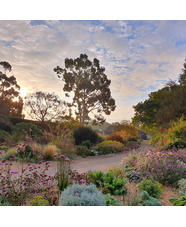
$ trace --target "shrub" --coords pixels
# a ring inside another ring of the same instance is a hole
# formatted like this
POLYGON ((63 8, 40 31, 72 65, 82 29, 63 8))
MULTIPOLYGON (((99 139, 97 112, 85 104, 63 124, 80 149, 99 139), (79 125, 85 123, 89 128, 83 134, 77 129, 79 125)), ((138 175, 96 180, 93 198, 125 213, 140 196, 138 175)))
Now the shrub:
POLYGON ((116 141, 122 143, 124 143, 123 137, 117 134, 114 134, 107 136, 107 140, 116 141))
POLYGON ((36 143, 43 145, 47 145, 48 143, 52 142, 51 138, 47 137, 36 137, 35 139, 36 143))
POLYGON ((54 159, 54 155, 57 154, 57 147, 56 146, 52 144, 47 144, 49 145, 44 145, 42 149, 42 152, 44 156, 45 160, 53 160, 54 159))
POLYGON ((95 149, 97 150, 99 155, 104 155, 108 154, 117 153, 113 148, 107 147, 99 147, 95 149))
POLYGON ((90 140, 87 140, 82 142, 82 146, 86 146, 89 150, 91 148, 91 144, 90 140))
POLYGON ((100 143, 104 141, 105 141, 105 139, 102 135, 98 134, 98 141, 96 142, 100 143))
POLYGON ((174 199, 169 199, 170 202, 174 204, 174 206, 186 206, 186 195, 183 195, 174 199))
POLYGON ((12 155, 17 155, 17 148, 15 147, 11 147, 13 148, 8 149, 6 153, 4 154, 2 158, 5 159, 9 160, 10 159, 14 156, 12 155))
POLYGON ((41 196, 36 196, 30 201, 30 205, 33 206, 49 206, 49 201, 41 196))
POLYGON ((141 142, 131 141, 127 141, 125 144, 125 150, 136 149, 139 147, 140 143, 141 142))
POLYGON ((162 203, 157 199, 149 195, 150 194, 146 191, 142 191, 139 196, 137 196, 134 200, 129 203, 129 206, 162 206, 162 203))
POLYGON ((130 201, 128 205, 131 206, 145 206, 145 202, 143 200, 140 196, 135 197, 131 202, 130 201))
POLYGON ((0 119, 0 130, 3 130, 9 133, 11 133, 13 128, 13 126, 12 122, 7 119, 1 118, 0 119))
POLYGON ((6 138, 7 140, 9 136, 9 133, 5 131, 0 129, 0 142, 5 142, 6 138))
POLYGON ((143 171, 148 178, 151 176, 157 181, 163 184, 169 183, 170 184, 176 183, 179 180, 185 176, 186 166, 186 153, 182 151, 176 150, 167 150, 169 151, 153 152, 149 152, 143 156, 145 157, 137 161, 136 167, 143 171))
POLYGON ((178 181, 179 193, 182 194, 186 194, 186 179, 182 179, 178 181))
POLYGON ((166 148, 168 149, 175 148, 179 149, 182 148, 186 148, 186 141, 180 140, 177 141, 173 143, 170 143, 169 146, 168 144, 166 148))
POLYGON ((129 167, 131 168, 126 168, 124 169, 128 179, 129 179, 130 182, 138 183, 143 179, 143 175, 142 174, 138 169, 134 168, 129 167))
POLYGON ((158 151, 150 151, 147 153, 132 154, 126 161, 125 164, 126 167, 133 167, 140 170, 143 174, 143 176, 148 178, 152 176, 155 180, 163 184, 172 184, 185 177, 186 169, 186 154, 184 151, 172 149, 172 150, 165 151, 165 150, 160 152, 158 151))
POLYGON ((105 174, 101 171, 97 171, 99 172, 89 172, 88 175, 90 181, 98 187, 101 187, 103 184, 104 180, 104 176, 105 174))
POLYGON ((56 177, 48 176, 46 172, 48 171, 49 167, 49 162, 43 163, 39 163, 39 165, 38 166, 29 164, 23 168, 19 171, 13 170, 11 168, 12 163, 6 162, 6 160, 2 160, 2 162, 0 166, 0 172, 1 176, 0 181, 0 197, 7 200, 12 206, 16 206, 25 204, 26 200, 30 199, 32 193, 38 193, 40 189, 41 190, 47 190, 53 185, 55 178, 56 177))
POLYGON ((108 140, 107 141, 103 141, 103 142, 99 144, 100 149, 105 148, 109 148, 115 150, 116 152, 120 152, 124 150, 123 149, 124 147, 122 143, 116 141, 108 140))
POLYGON ((87 185, 85 184, 80 184, 82 185, 77 184, 73 184, 73 185, 68 186, 68 188, 63 191, 60 198, 60 205, 65 206, 105 206, 106 204, 105 199, 103 194, 99 191, 98 190, 94 184, 87 185))
POLYGON ((7 200, 6 198, 2 198, 0 195, 0 206, 11 206, 11 205, 7 200))
POLYGON ((109 194, 106 194, 105 196, 106 206, 122 206, 122 204, 120 200, 118 199, 117 199, 109 194))
POLYGON ((43 159, 43 153, 38 150, 33 149, 29 143, 30 142, 24 141, 20 142, 17 146, 17 153, 16 157, 23 159, 26 159, 27 161, 31 159, 34 159, 32 160, 37 161, 43 159))
POLYGON ((150 140, 150 144, 155 145, 156 145, 161 148, 169 148, 175 145, 176 146, 178 147, 180 143, 183 146, 185 146, 186 136, 186 122, 183 117, 177 121, 172 123, 171 127, 165 130, 160 129, 160 130, 156 132, 150 140))
POLYGON ((149 195, 150 194, 146 191, 142 191, 144 192, 141 192, 141 196, 143 201, 144 201, 144 206, 162 206, 161 202, 156 198, 153 197, 149 195))
POLYGON ((0 148, 0 150, 5 150, 9 149, 9 146, 3 145, 1 145, 0 148))
POLYGON ((54 138, 56 139, 52 140, 52 144, 56 145, 59 150, 57 151, 61 154, 68 155, 68 156, 70 155, 74 156, 72 155, 77 155, 76 145, 75 147, 73 140, 70 138, 64 139, 63 142, 61 138, 54 138))
POLYGON ((105 193, 110 193, 114 195, 119 195, 126 194, 127 192, 126 184, 127 182, 126 176, 124 170, 119 167, 118 168, 108 169, 110 170, 106 173, 100 172, 102 171, 96 172, 90 172, 89 175, 90 176, 89 180, 102 190, 105 193))
POLYGON ((91 152, 91 150, 86 147, 88 146, 77 146, 76 150, 77 148, 77 155, 79 155, 83 157, 90 156, 94 156, 94 154, 95 153, 91 152))
POLYGON ((117 126, 116 125, 115 134, 116 134, 120 135, 123 139, 127 141, 128 140, 132 138, 132 139, 137 138, 138 134, 138 131, 134 126, 126 124, 121 124, 117 126))
POLYGON ((149 195, 155 198, 159 199, 162 193, 162 191, 160 185, 159 186, 158 182, 157 182, 152 179, 148 179, 144 178, 138 185, 140 191, 146 191, 150 194, 149 195))
POLYGON ((17 123, 15 126, 13 131, 14 133, 22 135, 22 134, 27 135, 33 137, 42 135, 41 134, 41 133, 38 127, 35 125, 31 123, 30 123, 20 122, 22 123, 17 123))
POLYGON ((114 195, 118 195, 127 194, 127 189, 125 185, 127 182, 126 176, 124 170, 119 168, 112 168, 114 169, 110 169, 104 176, 103 186, 106 187, 110 190, 110 193, 114 195))
POLYGON ((89 140, 92 144, 96 144, 98 141, 98 134, 89 127, 81 126, 80 126, 76 128, 73 133, 73 136, 75 140, 75 144, 77 145, 81 145, 83 141, 89 140))

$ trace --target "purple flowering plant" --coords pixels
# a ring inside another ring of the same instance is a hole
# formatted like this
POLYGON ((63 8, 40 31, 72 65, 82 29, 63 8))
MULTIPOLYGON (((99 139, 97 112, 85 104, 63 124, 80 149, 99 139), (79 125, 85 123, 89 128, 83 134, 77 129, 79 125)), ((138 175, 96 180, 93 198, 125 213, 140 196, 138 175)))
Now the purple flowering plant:
POLYGON ((186 152, 183 150, 178 150, 174 148, 174 149, 169 150, 157 151, 151 151, 139 155, 139 154, 134 155, 134 156, 124 164, 128 167, 133 167, 139 170, 143 175, 143 176, 148 178, 152 177, 157 181, 163 184, 172 184, 176 182, 180 179, 185 177, 186 173, 186 152))
POLYGON ((6 159, 1 160, 1 157, 0 159, 0 197, 1 197, 7 200, 11 205, 15 206, 20 205, 24 205, 29 198, 31 198, 31 197, 33 193, 37 193, 43 190, 46 190, 54 185, 55 180, 55 176, 49 176, 48 174, 49 166, 50 168, 49 162, 45 163, 40 162, 40 164, 39 165, 35 164, 21 163, 18 170, 15 170, 13 166, 14 166, 11 162, 6 160, 6 159))

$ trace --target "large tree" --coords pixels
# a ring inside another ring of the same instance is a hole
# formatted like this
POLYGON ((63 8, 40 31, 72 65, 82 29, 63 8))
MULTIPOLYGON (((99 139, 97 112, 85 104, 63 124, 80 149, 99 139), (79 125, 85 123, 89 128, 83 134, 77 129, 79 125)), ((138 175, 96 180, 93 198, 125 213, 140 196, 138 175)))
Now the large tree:
POLYGON ((13 76, 8 77, 6 74, 7 69, 10 72, 12 68, 12 67, 9 63, 4 61, 5 62, 0 62, 0 64, 3 68, 5 72, 6 73, 2 73, 0 70, 0 106, 1 106, 0 110, 0 114, 15 116, 21 117, 22 116, 23 100, 19 94, 20 87, 17 83, 16 78, 13 76))
POLYGON ((179 77, 179 82, 181 85, 186 86, 186 60, 185 58, 185 62, 183 66, 185 67, 182 69, 182 72, 179 77))
POLYGON ((94 117, 93 123, 103 123, 105 120, 101 113, 105 113, 106 115, 110 115, 112 110, 113 112, 116 108, 115 101, 111 96, 111 92, 109 87, 112 81, 107 79, 107 75, 105 73, 105 68, 101 67, 98 59, 94 58, 93 62, 91 62, 86 54, 81 54, 79 58, 73 59, 65 58, 65 69, 58 66, 54 69, 60 79, 61 77, 64 82, 64 86, 63 89, 66 93, 66 97, 70 97, 69 93, 73 93, 73 98, 71 104, 70 102, 71 107, 75 107, 76 110, 75 113, 79 120, 82 124, 88 123, 91 119, 91 115, 95 116, 94 117))
POLYGON ((44 123, 48 121, 52 121, 56 119, 58 119, 65 114, 65 107, 66 103, 64 101, 60 100, 58 96, 53 93, 48 93, 40 91, 33 93, 25 97, 25 110, 29 116, 33 119, 37 120, 44 124, 44 123))
POLYGON ((149 98, 143 102, 139 102, 137 105, 133 106, 135 113, 133 120, 134 124, 142 127, 143 128, 152 129, 160 126, 163 127, 167 127, 171 121, 174 121, 183 116, 186 118, 186 90, 184 84, 185 86, 185 76, 184 71, 183 69, 183 73, 179 78, 179 84, 178 84, 171 80, 168 81, 163 88, 149 94, 149 98))

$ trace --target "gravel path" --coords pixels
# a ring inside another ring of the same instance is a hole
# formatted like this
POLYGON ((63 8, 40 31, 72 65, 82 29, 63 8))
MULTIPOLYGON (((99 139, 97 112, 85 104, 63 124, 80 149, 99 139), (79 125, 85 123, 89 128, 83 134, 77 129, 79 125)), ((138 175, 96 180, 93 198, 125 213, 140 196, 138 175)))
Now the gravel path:
MULTIPOLYGON (((108 170, 108 166, 113 167, 119 167, 123 159, 133 152, 135 151, 133 150, 131 150, 126 152, 126 151, 116 154, 111 154, 98 156, 94 156, 85 158, 82 158, 74 160, 71 161, 71 169, 74 170, 78 171, 79 173, 83 173, 89 171, 89 170, 94 171, 101 171, 105 172, 108 170)), ((152 151, 153 147, 148 145, 148 141, 142 141, 142 142, 141 146, 136 150, 140 152, 145 152, 149 150, 150 148, 152 151)), ((47 170, 48 174, 53 175, 57 172, 57 166, 56 162, 52 161, 50 163, 50 167, 48 171, 47 170)), ((14 169, 20 171, 21 169, 21 164, 17 162, 13 162, 12 168, 10 169, 14 169)), ((26 166, 26 164, 23 165, 26 166)))
MULTIPOLYGON (((76 170, 80 173, 86 172, 90 170, 94 171, 98 171, 100 170, 104 172, 105 172, 108 170, 108 166, 113 167, 119 167, 121 163, 122 159, 126 157, 133 152, 135 151, 133 150, 129 150, 131 151, 125 151, 118 154, 111 154, 91 157, 75 160, 73 160, 71 164, 71 168, 72 170, 76 170)), ((153 147, 148 145, 148 141, 143 141, 140 147, 140 148, 136 149, 140 152, 145 152, 149 150, 150 148, 152 151, 153 147)))

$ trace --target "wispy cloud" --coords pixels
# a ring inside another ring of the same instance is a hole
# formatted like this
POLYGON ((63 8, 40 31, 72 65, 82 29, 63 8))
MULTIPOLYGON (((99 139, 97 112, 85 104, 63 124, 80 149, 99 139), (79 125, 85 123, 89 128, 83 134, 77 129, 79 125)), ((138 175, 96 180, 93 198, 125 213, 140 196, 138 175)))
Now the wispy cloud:
POLYGON ((162 87, 166 80, 170 78, 175 80, 178 76, 181 70, 186 54, 186 21, 0 21, 0 53, 1 59, 9 62, 13 67, 13 73, 21 86, 26 88, 30 92, 37 90, 42 90, 56 93, 64 99, 62 87, 63 82, 58 79, 52 69, 58 65, 63 66, 65 57, 72 58, 76 58, 82 53, 86 53, 91 60, 96 57, 100 60, 100 64, 106 68, 106 73, 108 77, 112 81, 111 86, 112 95, 116 100, 117 107, 114 113, 107 117, 108 121, 119 121, 123 119, 130 119, 133 115, 132 105, 147 98, 149 93, 162 87))

